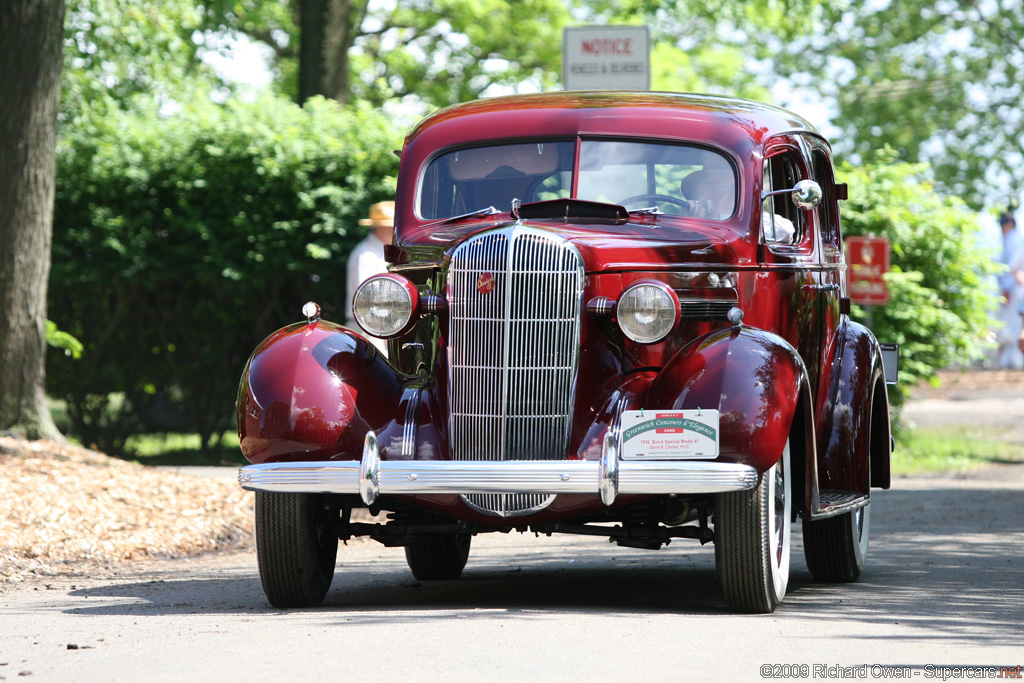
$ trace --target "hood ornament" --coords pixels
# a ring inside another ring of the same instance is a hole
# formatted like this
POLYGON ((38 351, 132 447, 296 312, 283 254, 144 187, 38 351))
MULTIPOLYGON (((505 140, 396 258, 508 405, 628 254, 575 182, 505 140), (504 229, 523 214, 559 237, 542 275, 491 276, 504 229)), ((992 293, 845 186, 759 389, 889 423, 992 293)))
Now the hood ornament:
POLYGON ((520 218, 519 213, 521 202, 519 198, 513 198, 511 204, 510 215, 514 220, 518 221, 520 218))
POLYGON ((733 330, 740 330, 742 327, 742 321, 744 317, 744 311, 738 307, 732 307, 727 313, 727 318, 732 324, 733 330))
POLYGON ((307 318, 307 322, 310 324, 317 322, 320 318, 321 309, 315 302, 309 301, 302 308, 302 314, 307 318))

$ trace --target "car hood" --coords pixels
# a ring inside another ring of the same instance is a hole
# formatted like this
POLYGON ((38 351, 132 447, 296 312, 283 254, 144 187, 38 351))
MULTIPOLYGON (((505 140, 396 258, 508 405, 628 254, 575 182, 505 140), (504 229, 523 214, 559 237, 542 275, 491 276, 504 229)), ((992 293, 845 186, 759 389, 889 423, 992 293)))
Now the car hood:
POLYGON ((506 218, 497 220, 476 220, 466 224, 425 226, 417 230, 407 231, 399 237, 395 264, 409 266, 446 265, 452 251, 467 239, 483 233, 519 225, 556 234, 570 241, 581 252, 587 272, 654 270, 671 270, 683 267, 733 266, 745 262, 747 237, 737 233, 735 226, 691 219, 641 217, 627 222, 595 219, 513 220, 506 218))

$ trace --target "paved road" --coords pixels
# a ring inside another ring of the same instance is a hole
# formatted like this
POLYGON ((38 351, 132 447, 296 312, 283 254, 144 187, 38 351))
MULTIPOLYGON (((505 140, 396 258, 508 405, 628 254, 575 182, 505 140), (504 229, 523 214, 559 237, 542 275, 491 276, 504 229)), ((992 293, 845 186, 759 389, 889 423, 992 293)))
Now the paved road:
POLYGON ((280 612, 266 606, 251 553, 222 554, 189 560, 146 563, 109 578, 39 580, 0 593, 0 677, 10 681, 433 681, 760 681, 762 665, 799 665, 776 673, 797 673, 806 664, 809 680, 876 679, 905 672, 910 678, 942 680, 931 666, 1024 665, 1024 464, 997 466, 971 478, 905 479, 874 498, 869 567, 858 584, 839 586, 814 585, 798 551, 788 597, 776 614, 753 617, 726 613, 715 582, 712 547, 681 541, 662 551, 628 550, 594 539, 516 535, 478 537, 463 579, 454 583, 417 583, 405 567, 403 552, 367 542, 342 547, 338 572, 324 608, 280 612), (866 664, 879 668, 821 669, 866 664))

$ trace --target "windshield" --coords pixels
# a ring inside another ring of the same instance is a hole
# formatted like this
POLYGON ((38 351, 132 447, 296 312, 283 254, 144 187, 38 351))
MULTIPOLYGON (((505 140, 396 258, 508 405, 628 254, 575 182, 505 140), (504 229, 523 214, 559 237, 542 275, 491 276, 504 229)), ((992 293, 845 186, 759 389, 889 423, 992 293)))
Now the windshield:
MULTIPOLYGON (((657 208, 661 213, 721 220, 731 218, 737 203, 735 171, 724 156, 708 149, 689 145, 617 140, 586 140, 581 143, 576 198, 621 205, 631 210, 657 208)), ((467 148, 443 154, 430 161, 423 178, 419 198, 419 214, 426 220, 444 219, 492 207, 507 213, 514 198, 524 203, 572 197, 575 141, 547 141, 467 148)))

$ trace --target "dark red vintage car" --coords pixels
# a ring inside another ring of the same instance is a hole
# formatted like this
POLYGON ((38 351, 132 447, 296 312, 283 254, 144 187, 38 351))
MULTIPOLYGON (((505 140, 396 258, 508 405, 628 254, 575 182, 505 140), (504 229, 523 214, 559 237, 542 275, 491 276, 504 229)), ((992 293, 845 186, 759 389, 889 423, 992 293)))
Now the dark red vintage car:
POLYGON ((357 332, 320 319, 316 304, 305 305, 305 320, 275 332, 257 347, 241 378, 237 410, 242 452, 252 464, 240 470, 240 485, 255 492, 259 571, 269 602, 279 607, 320 605, 333 578, 338 541, 366 535, 388 546, 402 546, 418 580, 459 578, 476 533, 517 531, 601 535, 629 548, 656 549, 679 537, 712 543, 726 605, 741 612, 772 612, 786 593, 794 521, 801 518, 807 565, 818 581, 855 581, 862 570, 868 543, 870 488, 889 486, 891 443, 886 375, 895 380, 896 351, 848 316, 839 206, 848 189, 833 178, 830 146, 810 124, 788 111, 755 102, 690 95, 606 92, 545 94, 483 100, 442 110, 421 122, 405 139, 398 185, 395 241, 385 249, 391 272, 369 279, 354 293, 354 311, 362 329, 389 342, 387 358, 357 332), (384 524, 353 521, 356 508, 387 513, 384 524))

